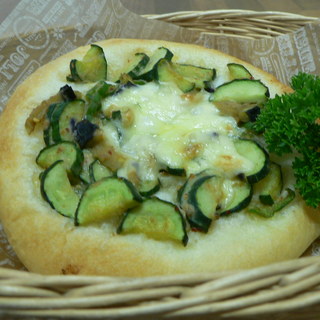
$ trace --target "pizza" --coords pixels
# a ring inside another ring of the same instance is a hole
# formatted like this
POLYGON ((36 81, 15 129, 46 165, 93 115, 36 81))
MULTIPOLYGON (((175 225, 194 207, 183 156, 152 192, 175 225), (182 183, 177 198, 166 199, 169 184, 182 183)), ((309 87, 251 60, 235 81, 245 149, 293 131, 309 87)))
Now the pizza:
POLYGON ((269 74, 243 61, 215 50, 194 45, 162 41, 125 39, 110 39, 79 48, 41 67, 17 88, 0 118, 0 217, 9 240, 19 258, 29 271, 45 274, 77 274, 127 276, 144 276, 244 269, 299 257, 320 233, 319 215, 317 211, 306 206, 295 189, 290 157, 280 158, 268 152, 261 137, 252 133, 247 125, 255 120, 269 98, 292 91, 269 74))

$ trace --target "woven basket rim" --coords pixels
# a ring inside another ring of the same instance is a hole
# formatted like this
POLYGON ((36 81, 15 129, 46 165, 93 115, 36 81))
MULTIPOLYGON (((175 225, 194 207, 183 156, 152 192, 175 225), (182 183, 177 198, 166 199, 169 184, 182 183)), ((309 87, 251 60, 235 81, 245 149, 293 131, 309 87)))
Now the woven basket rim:
MULTIPOLYGON (((263 15, 268 15, 272 14, 276 15, 285 16, 308 17, 306 16, 298 13, 294 13, 285 11, 271 10, 263 10, 259 11, 255 10, 235 9, 214 9, 210 10, 195 10, 175 11, 166 13, 158 14, 151 14, 149 15, 156 16, 174 16, 184 14, 190 14, 190 13, 198 15, 209 15, 213 13, 215 14, 226 13, 242 13, 251 14, 258 15, 256 14, 263 15)), ((313 19, 318 19, 320 18, 314 17, 310 17, 313 19)), ((148 15, 143 15, 146 16, 148 15)))
POLYGON ((179 11, 160 14, 146 14, 142 17, 151 17, 154 19, 158 19, 170 17, 196 17, 198 18, 203 16, 218 15, 223 16, 227 14, 233 16, 245 15, 250 16, 259 16, 274 17, 278 18, 282 17, 286 19, 288 18, 315 21, 320 19, 320 17, 307 16, 299 14, 282 11, 260 11, 237 9, 218 9, 214 10, 199 10, 191 11, 193 10, 185 11, 179 11))
POLYGON ((320 257, 316 256, 281 262, 242 271, 223 272, 206 274, 188 274, 165 276, 157 276, 142 278, 128 278, 101 276, 69 275, 43 275, 0 267, 0 306, 1 314, 9 316, 41 318, 52 317, 86 319, 102 318, 107 319, 124 318, 137 319, 159 319, 192 316, 199 320, 211 315, 218 319, 232 316, 232 319, 255 315, 267 320, 271 314, 274 319, 283 319, 281 312, 293 315, 308 305, 313 307, 301 313, 302 317, 297 319, 306 319, 306 315, 315 317, 320 314, 317 306, 320 302, 320 293, 318 289, 320 284, 320 257))
POLYGON ((313 23, 320 20, 320 18, 316 17, 306 16, 299 14, 280 11, 259 11, 235 9, 220 9, 216 10, 192 11, 180 11, 161 14, 147 14, 142 17, 154 20, 158 20, 184 27, 207 34, 216 35, 223 35, 227 37, 239 37, 245 39, 251 39, 270 38, 292 32, 309 23, 313 23), (231 23, 234 27, 230 27, 231 23), (235 27, 235 22, 238 25, 235 27))

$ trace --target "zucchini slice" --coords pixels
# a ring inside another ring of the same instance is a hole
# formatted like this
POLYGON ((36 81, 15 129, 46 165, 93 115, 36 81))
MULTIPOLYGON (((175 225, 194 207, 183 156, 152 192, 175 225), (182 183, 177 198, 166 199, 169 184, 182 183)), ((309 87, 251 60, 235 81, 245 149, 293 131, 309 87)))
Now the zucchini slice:
POLYGON ((271 195, 259 195, 259 199, 262 204, 272 206, 274 204, 274 200, 271 195))
POLYGON ((243 65, 235 63, 230 63, 226 65, 229 71, 230 75, 232 79, 251 79, 253 78, 251 74, 243 65))
POLYGON ((185 188, 180 202, 187 215, 188 220, 192 228, 203 232, 207 232, 216 214, 219 215, 224 215, 240 211, 248 206, 252 197, 252 186, 245 180, 239 178, 229 179, 212 174, 206 174, 210 172, 205 171, 197 177, 193 178, 193 182, 189 182, 185 188))
POLYGON ((43 132, 44 141, 47 147, 53 143, 52 135, 51 118, 53 113, 55 109, 59 104, 60 103, 53 103, 55 104, 51 104, 48 108, 46 115, 47 124, 43 132))
POLYGON ((166 202, 157 198, 152 198, 146 200, 140 205, 128 211, 125 215, 120 225, 117 230, 119 234, 123 234, 142 233, 151 238, 159 240, 169 240, 181 242, 186 245, 188 241, 188 237, 186 231, 186 225, 183 217, 178 208, 174 205, 172 203, 166 202))
POLYGON ((179 74, 183 77, 189 80, 190 82, 195 83, 195 87, 201 89, 206 87, 208 82, 210 82, 215 79, 216 74, 216 70, 214 69, 205 68, 187 64, 172 63, 173 70, 179 74))
POLYGON ((110 169, 103 165, 102 166, 101 162, 97 159, 90 164, 89 169, 90 180, 93 182, 99 181, 100 180, 104 178, 113 176, 114 174, 110 169))
POLYGON ((266 177, 261 180, 254 185, 254 193, 258 195, 260 200, 263 204, 272 205, 275 199, 279 197, 282 191, 283 187, 283 179, 282 175, 281 166, 271 161, 270 168, 269 172, 266 177))
POLYGON ((71 75, 67 76, 67 80, 73 82, 96 82, 100 80, 107 80, 107 62, 103 50, 100 46, 92 44, 90 48, 85 55, 82 60, 73 59, 70 63, 70 69, 71 75))
POLYGON ((148 81, 151 81, 156 79, 157 66, 159 62, 163 59, 167 61, 171 61, 173 54, 170 50, 164 47, 159 47, 150 57, 150 58, 147 64, 144 69, 142 69, 140 73, 136 76, 136 80, 137 79, 148 81))
POLYGON ((269 163, 270 165, 269 157, 268 153, 264 150, 265 149, 256 142, 252 140, 242 139, 234 140, 234 144, 237 152, 242 156, 250 160, 253 164, 252 169, 247 172, 243 172, 246 176, 248 182, 252 184, 257 182, 265 177, 268 173, 270 168, 269 163))
POLYGON ((185 212, 192 211, 194 210, 193 206, 190 207, 189 200, 188 202, 189 197, 189 193, 194 183, 199 179, 205 176, 211 177, 215 175, 209 170, 204 170, 196 174, 191 174, 187 179, 180 189, 178 190, 177 195, 177 201, 178 203, 185 212))
POLYGON ((138 54, 137 52, 129 62, 125 70, 124 69, 124 73, 131 77, 133 79, 137 78, 138 76, 147 65, 150 59, 145 53, 141 53, 139 52, 138 54))
POLYGON ((272 205, 264 205, 262 204, 250 205, 247 210, 248 212, 257 214, 265 218, 269 218, 273 217, 275 213, 281 210, 286 206, 292 201, 293 201, 295 197, 295 193, 292 189, 288 188, 286 190, 286 195, 280 197, 276 200, 274 202, 272 205))
POLYGON ((165 170, 163 170, 169 174, 176 176, 186 176, 186 172, 184 168, 175 168, 167 166, 165 170))
POLYGON ((145 197, 149 197, 151 196, 160 190, 161 184, 159 179, 155 180, 141 181, 139 184, 139 192, 141 196, 145 197))
POLYGON ((203 173, 202 172, 196 175, 194 174, 191 174, 179 190, 178 189, 177 196, 177 201, 181 208, 186 212, 190 211, 194 211, 194 209, 192 206, 190 209, 190 206, 188 202, 188 194, 193 184, 200 175, 201 177, 203 173))
POLYGON ((55 162, 59 160, 63 160, 63 164, 69 175, 73 175, 73 177, 78 177, 82 169, 82 163, 84 158, 81 149, 79 149, 75 143, 71 142, 61 142, 56 144, 43 148, 39 153, 36 159, 36 163, 41 167, 45 169, 49 167, 55 162))
POLYGON ((242 79, 236 79, 229 82, 223 84, 217 87, 215 91, 210 95, 210 101, 215 102, 230 101, 235 102, 241 104, 255 104, 259 105, 265 103, 270 95, 269 90, 260 80, 242 79))
POLYGON ((89 104, 87 111, 86 116, 90 121, 101 109, 101 101, 108 96, 109 96, 116 92, 118 86, 107 83, 104 81, 100 81, 88 91, 86 95, 86 98, 89 104))
POLYGON ((73 189, 69 181, 65 167, 65 166, 62 160, 58 160, 45 170, 41 176, 41 192, 44 199, 59 213, 65 216, 73 218, 77 208, 79 202, 79 198, 73 189))
POLYGON ((188 195, 188 201, 194 208, 193 212, 189 213, 187 211, 187 217, 190 224, 194 229, 207 233, 215 214, 221 197, 222 187, 223 178, 213 175, 206 175, 208 176, 203 176, 195 181, 192 186, 188 195))
POLYGON ((186 78, 185 78, 174 70, 172 66, 172 63, 168 61, 165 59, 161 59, 158 63, 156 73, 157 73, 156 78, 159 82, 171 82, 175 83, 180 90, 185 93, 192 91, 195 87, 195 83, 190 81, 186 78))
POLYGON ((90 184, 92 182, 91 179, 89 170, 90 164, 94 162, 95 159, 90 151, 86 149, 84 149, 83 152, 84 159, 82 165, 82 169, 80 175, 80 180, 86 184, 90 184))
POLYGON ((223 183, 222 190, 222 198, 219 204, 219 207, 216 214, 220 215, 226 215, 231 213, 238 212, 246 208, 250 203, 252 198, 253 192, 252 185, 245 180, 237 178, 232 179, 225 179, 223 183))
POLYGON ((134 207, 143 200, 141 197, 132 184, 132 183, 127 180, 122 178, 109 177, 100 180, 90 185, 83 194, 79 203, 75 216, 75 225, 87 225, 93 223, 97 223, 105 221, 113 217, 122 215, 127 209, 134 207))
MULTIPOLYGON (((196 193, 198 188, 207 180, 217 176, 209 170, 205 170, 195 175, 191 174, 181 188, 178 190, 177 197, 177 201, 183 211, 185 212, 190 225, 194 230, 198 230, 200 231, 207 232, 211 224, 213 215, 215 211, 217 205, 210 201, 206 201, 207 202, 200 201, 200 207, 196 193), (204 205, 208 205, 208 207, 201 207, 204 205), (212 207, 214 207, 214 212, 212 208, 212 207)), ((206 194, 206 189, 202 192, 198 194, 200 198, 208 196, 207 200, 209 199, 212 200, 212 195, 206 194)))
POLYGON ((75 101, 66 102, 58 104, 55 108, 51 116, 52 138, 55 143, 63 141, 74 141, 74 137, 73 133, 75 126, 77 122, 81 121, 84 116, 85 112, 85 102, 82 100, 73 100, 75 101))
POLYGON ((122 119, 122 115, 120 110, 116 110, 111 113, 111 118, 109 119, 111 123, 116 131, 118 136, 118 141, 120 142, 123 136, 123 131, 124 133, 122 119))

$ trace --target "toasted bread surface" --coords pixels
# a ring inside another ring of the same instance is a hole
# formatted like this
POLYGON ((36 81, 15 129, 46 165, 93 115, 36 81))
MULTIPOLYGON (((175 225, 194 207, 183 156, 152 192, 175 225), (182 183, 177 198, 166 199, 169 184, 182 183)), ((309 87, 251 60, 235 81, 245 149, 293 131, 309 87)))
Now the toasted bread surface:
MULTIPOLYGON (((162 241, 150 239, 141 234, 119 236, 108 223, 85 226, 75 226, 73 221, 57 213, 41 196, 39 177, 41 170, 35 162, 35 158, 44 145, 41 134, 28 134, 25 127, 25 122, 32 110, 44 101, 58 92, 59 88, 66 84, 66 77, 69 73, 69 64, 71 59, 81 59, 87 51, 89 47, 81 47, 41 67, 17 88, 0 118, 0 217, 9 240, 17 254, 28 270, 44 274, 59 274, 64 273, 98 275, 129 276, 146 276, 168 274, 211 272, 234 269, 245 269, 280 261, 299 257, 320 233, 320 219, 319 212, 305 206, 303 201, 298 197, 288 206, 272 218, 267 219, 241 212, 216 220, 208 233, 190 232, 188 246, 170 241, 162 241)), ((215 67, 218 73, 226 72, 226 64, 232 62, 243 64, 259 80, 268 86, 271 96, 292 91, 289 87, 282 84, 271 75, 249 64, 215 50, 192 45, 161 41, 122 39, 113 39, 97 43, 104 49, 108 65, 108 74, 114 81, 119 75, 121 67, 129 56, 136 52, 144 52, 149 54, 162 45, 173 51, 175 61, 206 67, 215 67)), ((84 90, 88 84, 71 84, 77 90, 84 90)))

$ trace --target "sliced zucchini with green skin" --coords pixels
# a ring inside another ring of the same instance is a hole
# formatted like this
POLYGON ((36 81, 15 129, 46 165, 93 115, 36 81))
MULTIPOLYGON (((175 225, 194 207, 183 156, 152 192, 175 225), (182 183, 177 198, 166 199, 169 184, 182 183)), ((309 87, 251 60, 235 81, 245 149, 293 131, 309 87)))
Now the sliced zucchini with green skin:
POLYGON ((122 73, 120 76, 119 80, 115 83, 120 84, 120 85, 116 93, 118 94, 120 92, 125 88, 128 88, 132 86, 135 86, 134 81, 130 75, 126 73, 122 73))
POLYGON ((121 215, 129 209, 138 205, 143 200, 131 182, 123 178, 107 177, 109 178, 104 178, 90 185, 86 190, 82 196, 75 214, 75 225, 87 225, 93 223, 99 223, 107 220, 113 217, 121 215))
POLYGON ((60 103, 54 110, 51 117, 52 137, 53 141, 56 143, 63 141, 74 141, 74 137, 73 132, 75 125, 77 122, 81 121, 84 116, 85 112, 85 102, 82 100, 76 100, 68 102, 60 103))
POLYGON ((257 214, 261 216, 266 218, 270 218, 274 216, 275 213, 281 210, 286 206, 292 201, 293 201, 295 197, 295 193, 292 189, 288 188, 286 189, 287 195, 281 198, 280 196, 277 200, 276 199, 273 205, 266 205, 260 204, 254 205, 254 204, 249 206, 247 210, 248 212, 257 214))
POLYGON ((157 74, 156 79, 160 82, 171 82, 175 83, 180 90, 185 93, 192 91, 195 87, 195 83, 190 81, 182 76, 173 69, 171 62, 168 61, 164 59, 161 59, 157 65, 157 74))
POLYGON ((230 63, 226 65, 230 73, 231 77, 231 79, 251 79, 253 78, 251 74, 243 65, 235 63, 230 63))
POLYGON ((91 163, 95 160, 92 154, 89 150, 85 149, 83 151, 84 160, 82 164, 82 169, 80 175, 80 180, 86 184, 90 184, 92 182, 91 179, 89 169, 91 163))
POLYGON ((213 80, 209 81, 204 81, 204 88, 207 92, 211 93, 215 91, 215 85, 213 80))
POLYGON ((157 66, 160 60, 165 59, 163 60, 171 61, 173 54, 169 49, 163 47, 159 47, 150 57, 149 61, 145 67, 136 77, 135 79, 139 79, 147 81, 151 81, 156 79, 157 66))
POLYGON ((141 196, 145 197, 149 197, 151 196, 160 190, 161 184, 159 179, 156 180, 142 181, 141 181, 139 185, 139 192, 141 196))
POLYGON ((188 220, 192 228, 203 232, 207 232, 215 215, 226 215, 235 212, 239 212, 248 206, 252 197, 252 186, 246 181, 236 177, 233 179, 228 179, 214 175, 202 175, 197 179, 194 182, 189 188, 187 201, 193 209, 187 213, 188 220))
POLYGON ((92 44, 90 48, 85 55, 82 60, 73 59, 70 63, 70 69, 71 75, 67 76, 67 80, 73 82, 95 82, 101 80, 107 80, 107 62, 103 50, 100 46, 92 44))
POLYGON ((207 217, 205 213, 209 212, 205 208, 203 213, 200 209, 195 207, 197 203, 193 198, 192 202, 190 199, 190 195, 191 191, 194 192, 194 186, 199 186, 207 180, 215 176, 210 170, 205 170, 195 174, 191 174, 183 185, 178 191, 177 196, 177 201, 182 210, 186 213, 187 218, 193 230, 197 230, 206 232, 211 224, 210 212, 207 217))
POLYGON ((194 208, 194 210, 191 214, 187 212, 187 217, 191 227, 203 232, 207 232, 210 226, 216 212, 219 202, 221 196, 222 184, 223 179, 220 177, 212 175, 208 175, 200 178, 193 184, 190 190, 188 197, 188 201, 194 208))
POLYGON ((78 74, 76 70, 76 64, 78 60, 74 59, 73 58, 70 62, 69 69, 70 67, 70 76, 69 74, 66 78, 67 81, 72 82, 80 82, 82 81, 78 74))
POLYGON ((108 168, 101 164, 101 162, 97 159, 90 164, 89 169, 90 180, 93 182, 99 181, 100 180, 104 178, 114 176, 114 173, 108 168))
POLYGON ((258 195, 260 200, 263 204, 269 205, 273 205, 274 200, 278 198, 282 191, 283 185, 283 181, 281 167, 280 165, 272 162, 270 164, 270 169, 268 175, 254 185, 254 193, 258 195))
POLYGON ((269 163, 270 165, 269 157, 268 153, 256 142, 252 140, 242 139, 234 140, 234 144, 237 152, 242 156, 250 160, 253 164, 253 168, 249 171, 245 173, 247 181, 252 184, 256 183, 265 177, 268 173, 270 168, 269 163))
POLYGON ((252 197, 253 193, 253 189, 251 184, 244 180, 236 178, 232 179, 226 179, 223 184, 222 189, 222 200, 219 204, 219 208, 215 214, 222 215, 226 215, 231 213, 238 212, 246 208, 250 204, 252 197))
POLYGON ((199 179, 205 176, 214 176, 214 174, 208 170, 204 170, 196 174, 191 174, 187 179, 180 189, 178 190, 177 195, 177 200, 178 204, 182 207, 185 212, 190 211, 192 211, 193 205, 191 208, 188 201, 189 193, 194 183, 199 179))
POLYGON ((211 81, 215 78, 216 74, 216 70, 214 69, 205 68, 191 65, 187 64, 172 63, 173 70, 175 71, 183 77, 194 83, 196 88, 205 88, 207 83, 211 81))
POLYGON ((269 195, 259 195, 259 199, 262 204, 271 206, 272 204, 273 206, 274 202, 273 198, 269 195))
POLYGON ((120 110, 117 110, 112 112, 111 118, 110 120, 116 130, 118 134, 118 138, 120 142, 122 138, 124 130, 123 129, 122 119, 122 115, 120 110))
POLYGON ((71 142, 61 142, 56 144, 43 148, 39 153, 36 159, 36 163, 43 168, 46 169, 50 166, 55 162, 59 160, 63 160, 63 163, 67 172, 75 177, 79 176, 82 169, 82 163, 84 158, 81 150, 75 143, 71 142))
POLYGON ((189 208, 190 206, 188 203, 188 194, 193 184, 201 173, 197 174, 199 175, 191 174, 179 190, 178 189, 177 196, 177 201, 178 203, 185 212, 190 211, 195 208, 189 208))
POLYGON ((147 84, 148 82, 144 80, 140 79, 135 79, 134 81, 133 79, 133 84, 136 85, 140 86, 143 85, 147 84))
POLYGON ((118 86, 107 83, 104 81, 99 81, 96 85, 89 90, 86 95, 86 99, 87 99, 89 103, 87 111, 86 116, 90 121, 101 109, 101 101, 105 98, 111 95, 116 92, 118 86))
POLYGON ((183 217, 178 208, 174 205, 172 203, 166 202, 157 198, 152 198, 146 200, 140 205, 128 211, 125 215, 117 231, 120 234, 131 234, 142 233, 151 238, 163 241, 168 240, 182 242, 185 246, 189 240, 186 232, 186 225, 183 217))
POLYGON ((256 104, 260 105, 265 103, 270 95, 269 90, 260 80, 242 79, 236 79, 229 82, 223 84, 217 87, 215 91, 210 95, 210 101, 215 102, 219 102, 230 101, 235 102, 241 104, 256 104))
POLYGON ((164 171, 172 175, 179 176, 186 176, 186 172, 184 168, 178 168, 168 167, 167 165, 167 167, 164 171))
POLYGON ((141 52, 142 53, 136 53, 130 61, 125 70, 124 69, 124 73, 128 74, 132 79, 138 78, 137 77, 147 65, 150 59, 146 54, 141 52))
POLYGON ((46 115, 46 117, 48 124, 46 128, 44 129, 43 133, 44 141, 47 147, 53 143, 52 135, 51 118, 53 113, 55 109, 59 104, 60 103, 54 103, 56 104, 51 104, 48 108, 46 115))
POLYGON ((69 181, 67 173, 64 165, 62 160, 59 160, 54 163, 47 169, 43 173, 40 178, 41 182, 41 192, 44 199, 59 213, 65 216, 73 218, 75 214, 79 202, 79 198, 73 189, 69 181))

